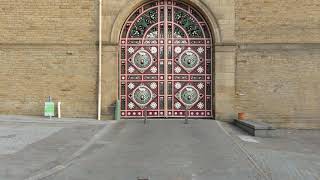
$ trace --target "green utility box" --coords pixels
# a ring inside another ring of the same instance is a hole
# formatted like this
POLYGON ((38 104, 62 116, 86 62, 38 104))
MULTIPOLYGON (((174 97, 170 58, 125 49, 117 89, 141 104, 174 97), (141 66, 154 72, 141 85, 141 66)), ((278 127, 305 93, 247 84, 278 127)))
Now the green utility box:
POLYGON ((55 106, 54 102, 45 102, 44 115, 46 117, 53 117, 55 114, 55 106))

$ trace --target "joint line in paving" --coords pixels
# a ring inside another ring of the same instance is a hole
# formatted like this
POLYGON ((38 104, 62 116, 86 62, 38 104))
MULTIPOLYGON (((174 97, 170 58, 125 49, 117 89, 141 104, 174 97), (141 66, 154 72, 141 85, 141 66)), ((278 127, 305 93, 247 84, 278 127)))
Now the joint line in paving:
POLYGON ((26 180, 39 180, 47 177, 57 173, 68 167, 72 164, 75 159, 79 157, 95 143, 104 135, 107 133, 110 128, 111 127, 118 122, 118 121, 116 122, 111 122, 110 125, 107 125, 97 133, 84 145, 77 151, 74 153, 73 153, 71 157, 62 163, 48 170, 44 171, 25 179, 26 180))
POLYGON ((220 122, 216 121, 216 122, 220 128, 226 135, 230 137, 234 144, 236 144, 236 145, 245 155, 251 164, 255 167, 258 172, 265 180, 268 180, 273 179, 267 175, 263 170, 251 156, 248 151, 247 151, 245 147, 244 147, 234 139, 230 133, 222 126, 220 122))

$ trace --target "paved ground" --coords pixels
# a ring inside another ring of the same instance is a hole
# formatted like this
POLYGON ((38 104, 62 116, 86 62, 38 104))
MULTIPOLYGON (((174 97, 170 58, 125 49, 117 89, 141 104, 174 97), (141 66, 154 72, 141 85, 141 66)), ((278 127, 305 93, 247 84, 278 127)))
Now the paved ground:
POLYGON ((47 120, 40 118, 20 117, 4 116, 0 116, 0 180, 20 180, 25 179, 31 176, 45 171, 65 162, 65 161, 75 157, 80 150, 87 144, 93 136, 109 125, 108 123, 102 122, 97 122, 93 120, 80 120, 66 119, 62 121, 54 120, 47 120))
POLYGON ((150 121, 146 126, 140 121, 124 121, 117 125, 105 136, 100 140, 106 145, 76 162, 63 171, 47 179, 64 180, 85 180, 89 179, 102 180, 126 180, 135 179, 138 177, 148 177, 152 180, 210 180, 211 178, 228 180, 233 179, 254 179, 258 178, 257 172, 240 150, 219 127, 215 121, 196 121, 184 126, 183 121, 150 121))
POLYGON ((220 123, 216 121, 195 120, 186 125, 181 121, 177 120, 169 121, 149 121, 145 126, 142 121, 122 121, 114 123, 89 120, 74 120, 70 119, 62 121, 52 120, 48 121, 29 119, 19 119, 0 116, 0 179, 9 180, 23 179, 28 180, 36 179, 57 180, 135 180, 139 177, 148 177, 152 180, 248 180, 273 179, 290 180, 300 179, 309 180, 320 180, 320 140, 320 131, 305 131, 281 130, 275 138, 254 138, 227 123, 220 123))
POLYGON ((249 155, 265 173, 270 179, 277 180, 279 179, 284 180, 320 180, 320 130, 277 130, 274 138, 260 138, 256 137, 252 138, 234 126, 228 124, 224 124, 225 128, 245 150, 249 155), (244 137, 249 137, 249 141, 253 138, 256 142, 243 141, 244 137))

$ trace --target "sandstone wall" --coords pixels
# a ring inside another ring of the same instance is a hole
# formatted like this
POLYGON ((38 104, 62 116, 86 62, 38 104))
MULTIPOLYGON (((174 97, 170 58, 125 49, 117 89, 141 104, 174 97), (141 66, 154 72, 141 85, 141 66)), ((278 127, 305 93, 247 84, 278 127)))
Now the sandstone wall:
POLYGON ((96 46, 97 36, 97 1, 87 0, 76 1, 70 0, 45 0, 37 1, 23 0, 17 1, 5 0, 1 0, 0 5, 0 89, 0 114, 42 115, 44 102, 49 94, 55 102, 62 101, 62 116, 67 117, 96 117, 96 109, 97 60, 97 50, 96 46))
POLYGON ((282 127, 313 128, 320 128, 320 93, 320 60, 320 45, 310 45, 306 46, 296 45, 285 46, 277 45, 265 45, 258 48, 251 45, 240 48, 237 54, 236 85, 237 98, 237 108, 238 112, 246 112, 249 119, 254 119, 272 123, 277 126, 282 127))
POLYGON ((236 11, 236 32, 237 42, 242 43, 320 43, 320 1, 316 0, 242 0, 236 0, 235 13, 236 11))
POLYGON ((320 1, 310 0, 299 0, 295 1, 281 0, 269 0, 265 1, 255 0, 240 0, 236 2, 236 34, 238 47, 236 59, 236 102, 235 104, 237 112, 246 112, 249 118, 272 123, 277 126, 281 127, 302 128, 320 128, 320 70, 319 72, 320 64, 320 1))

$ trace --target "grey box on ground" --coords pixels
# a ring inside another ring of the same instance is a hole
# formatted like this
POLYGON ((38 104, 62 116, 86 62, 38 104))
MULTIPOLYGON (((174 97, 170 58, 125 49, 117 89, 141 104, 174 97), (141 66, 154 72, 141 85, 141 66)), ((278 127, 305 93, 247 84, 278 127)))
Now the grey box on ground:
POLYGON ((270 125, 266 123, 253 121, 251 120, 240 120, 234 119, 234 124, 238 127, 249 133, 250 135, 260 137, 271 137, 276 135, 275 130, 277 130, 270 125))

